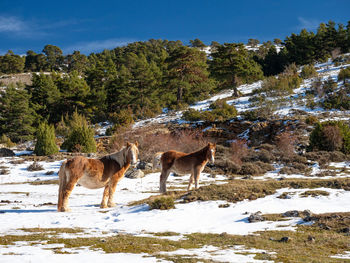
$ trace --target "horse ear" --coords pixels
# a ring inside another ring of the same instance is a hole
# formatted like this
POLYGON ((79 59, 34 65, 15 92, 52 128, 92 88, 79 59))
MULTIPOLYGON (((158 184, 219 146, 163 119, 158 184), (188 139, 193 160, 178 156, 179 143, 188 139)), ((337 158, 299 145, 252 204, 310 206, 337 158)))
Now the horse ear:
POLYGON ((126 146, 129 147, 131 146, 130 142, 127 142, 126 146))
POLYGON ((138 141, 135 142, 136 147, 140 146, 139 145, 138 141))

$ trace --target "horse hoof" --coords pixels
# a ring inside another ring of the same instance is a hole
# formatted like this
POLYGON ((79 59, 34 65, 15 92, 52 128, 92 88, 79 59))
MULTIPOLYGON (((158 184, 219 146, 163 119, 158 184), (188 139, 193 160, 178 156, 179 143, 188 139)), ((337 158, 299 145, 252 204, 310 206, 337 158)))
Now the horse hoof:
POLYGON ((109 207, 106 205, 102 205, 101 203, 100 208, 104 209, 107 208, 109 207))
POLYGON ((112 207, 116 207, 116 203, 108 203, 108 207, 111 208, 112 207))
POLYGON ((62 208, 57 211, 59 212, 71 212, 71 209, 69 208, 62 207, 62 208))

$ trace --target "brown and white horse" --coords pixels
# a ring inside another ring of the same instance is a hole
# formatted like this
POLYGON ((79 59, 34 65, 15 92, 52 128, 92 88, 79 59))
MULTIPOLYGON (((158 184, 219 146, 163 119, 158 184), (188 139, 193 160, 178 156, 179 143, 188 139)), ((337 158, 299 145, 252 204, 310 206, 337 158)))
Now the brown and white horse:
POLYGON ((153 162, 154 169, 159 161, 162 169, 160 177, 160 192, 165 194, 166 190, 166 182, 170 172, 174 172, 178 174, 191 174, 187 190, 190 190, 194 181, 195 189, 197 189, 200 175, 208 161, 214 164, 216 148, 216 143, 208 143, 205 147, 195 152, 191 153, 185 153, 172 150, 165 152, 159 152, 155 154, 153 162))
POLYGON ((81 156, 77 156, 72 159, 64 161, 61 166, 59 172, 58 211, 62 212, 69 211, 68 204, 68 200, 71 193, 76 184, 78 183, 83 186, 90 189, 95 189, 105 187, 100 208, 114 207, 113 197, 118 182, 123 178, 126 171, 131 165, 135 165, 137 163, 138 155, 138 143, 133 144, 128 142, 127 145, 118 152, 105 156, 99 159, 91 159, 81 156))

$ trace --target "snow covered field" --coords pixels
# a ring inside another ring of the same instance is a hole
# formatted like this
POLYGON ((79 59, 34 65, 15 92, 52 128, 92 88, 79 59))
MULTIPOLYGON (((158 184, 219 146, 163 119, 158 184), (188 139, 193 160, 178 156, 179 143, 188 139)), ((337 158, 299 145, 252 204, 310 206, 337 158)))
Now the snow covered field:
MULTIPOLYGON (((342 190, 329 189, 323 188, 312 190, 321 190, 329 192, 329 196, 305 197, 299 195, 309 189, 280 189, 274 194, 252 201, 246 200, 236 203, 229 203, 227 208, 219 208, 220 204, 228 204, 224 201, 215 201, 184 203, 176 203, 176 209, 168 210, 150 210, 147 204, 132 206, 127 206, 130 202, 146 198, 157 193, 159 185, 159 173, 152 173, 141 179, 132 179, 124 178, 118 186, 115 198, 118 207, 107 209, 99 209, 103 189, 89 190, 78 186, 74 189, 70 199, 71 213, 57 213, 56 209, 58 186, 54 184, 33 185, 28 183, 39 181, 57 179, 57 172, 61 162, 57 161, 46 163, 42 161, 45 171, 30 172, 26 169, 30 162, 14 165, 9 162, 19 158, 0 158, 2 166, 11 168, 9 174, 1 175, 0 188, 0 235, 22 235, 27 234, 20 228, 84 228, 84 233, 68 234, 63 234, 63 237, 81 236, 88 237, 104 237, 124 233, 132 234, 138 236, 154 236, 150 233, 169 232, 174 232, 178 235, 165 237, 171 239, 178 240, 182 238, 184 234, 195 233, 224 233, 242 235, 251 234, 257 231, 272 230, 293 230, 297 224, 304 223, 300 218, 291 218, 283 223, 276 221, 267 221, 252 223, 248 223, 248 216, 252 213, 259 211, 263 213, 282 213, 288 210, 310 210, 317 213, 334 212, 345 212, 350 210, 350 192, 342 190), (285 192, 289 193, 290 199, 275 198, 285 192), (55 171, 53 175, 46 175, 46 171, 55 171)), ((104 262, 111 262, 115 260, 134 262, 155 262, 159 259, 147 255, 123 253, 115 254, 105 254, 101 251, 91 251, 87 248, 83 248, 66 251, 78 254, 58 255, 50 251, 50 245, 46 244, 30 245, 25 242, 20 242, 13 246, 0 246, 0 262, 43 262, 49 259, 53 262, 59 262, 63 260, 88 261, 100 259, 104 262)), ((226 262, 259 262, 252 258, 257 251, 238 246, 228 250, 221 250, 212 246, 207 246, 200 249, 170 252, 163 251, 171 255, 199 255, 203 258, 226 262)), ((180 189, 187 184, 188 176, 180 177, 170 176, 168 186, 180 189)), ((216 183, 224 183, 226 178, 222 176, 213 177, 208 174, 202 174, 201 185, 216 183)), ((340 163, 333 166, 342 167, 345 163, 340 163)))

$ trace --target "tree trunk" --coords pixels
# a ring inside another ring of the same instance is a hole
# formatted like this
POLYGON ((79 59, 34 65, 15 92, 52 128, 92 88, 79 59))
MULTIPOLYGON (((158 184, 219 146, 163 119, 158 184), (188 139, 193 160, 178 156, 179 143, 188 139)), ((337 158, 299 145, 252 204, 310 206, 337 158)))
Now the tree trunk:
POLYGON ((239 97, 237 86, 236 76, 234 76, 233 79, 232 83, 233 85, 233 97, 239 97))
POLYGON ((177 104, 178 106, 181 101, 182 99, 183 90, 182 86, 178 86, 177 91, 177 104))

